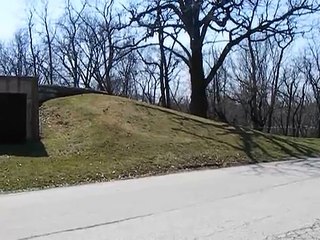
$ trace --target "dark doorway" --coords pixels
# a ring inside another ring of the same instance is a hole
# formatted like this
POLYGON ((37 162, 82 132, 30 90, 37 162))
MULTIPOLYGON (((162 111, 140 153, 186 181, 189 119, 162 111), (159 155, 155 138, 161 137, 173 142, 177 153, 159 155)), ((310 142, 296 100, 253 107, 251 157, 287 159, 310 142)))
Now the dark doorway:
POLYGON ((27 94, 5 93, 0 93, 0 144, 15 143, 20 143, 25 142, 26 138, 26 118, 27 98, 27 94))

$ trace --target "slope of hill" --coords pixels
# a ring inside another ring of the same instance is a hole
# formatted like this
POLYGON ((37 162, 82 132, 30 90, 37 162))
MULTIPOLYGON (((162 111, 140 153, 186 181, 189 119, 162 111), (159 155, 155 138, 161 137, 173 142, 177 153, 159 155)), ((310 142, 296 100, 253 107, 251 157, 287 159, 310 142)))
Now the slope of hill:
POLYGON ((28 143, 23 146, 0 146, 0 191, 7 191, 58 186, 88 182, 102 181, 178 171, 182 170, 209 167, 222 167, 266 161, 270 161, 293 157, 318 155, 320 148, 320 139, 297 139, 268 135, 253 131, 232 127, 226 124, 216 122, 122 98, 96 94, 82 95, 51 100, 45 103, 41 108, 41 125, 42 139, 41 143, 28 143))

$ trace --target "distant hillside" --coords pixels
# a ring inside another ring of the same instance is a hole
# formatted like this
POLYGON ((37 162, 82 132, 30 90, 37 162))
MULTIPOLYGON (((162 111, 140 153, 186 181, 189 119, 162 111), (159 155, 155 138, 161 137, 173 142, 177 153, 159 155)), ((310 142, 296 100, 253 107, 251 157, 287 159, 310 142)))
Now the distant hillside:
POLYGON ((29 143, 25 146, 0 146, 0 190, 4 191, 21 189, 38 188, 85 182, 101 181, 145 175, 157 174, 178 171, 184 169, 191 169, 207 167, 223 167, 291 157, 318 155, 320 148, 320 139, 297 139, 274 136, 232 127, 222 123, 216 122, 118 97, 95 94, 80 95, 56 99, 44 103, 41 109, 42 143, 29 143))

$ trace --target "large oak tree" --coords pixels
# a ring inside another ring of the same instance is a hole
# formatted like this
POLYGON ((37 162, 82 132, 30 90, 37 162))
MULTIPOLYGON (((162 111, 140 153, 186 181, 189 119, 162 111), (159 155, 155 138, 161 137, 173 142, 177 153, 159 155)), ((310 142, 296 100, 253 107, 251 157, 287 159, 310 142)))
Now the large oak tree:
POLYGON ((134 4, 130 9, 132 16, 132 23, 138 23, 138 26, 147 28, 150 35, 159 30, 158 17, 159 12, 166 13, 166 23, 161 25, 163 33, 177 43, 177 48, 169 50, 182 59, 188 67, 190 75, 191 89, 191 98, 190 109, 191 113, 203 117, 207 117, 207 110, 208 106, 206 93, 206 89, 209 83, 213 80, 219 69, 232 49, 242 41, 256 34, 263 37, 254 39, 262 41, 270 37, 281 38, 285 39, 287 36, 291 36, 299 30, 299 23, 302 16, 314 13, 319 10, 319 3, 315 0, 152 0, 134 4), (204 69, 205 48, 206 44, 216 44, 221 50, 214 64, 208 69, 204 69), (188 43, 186 44, 181 37, 184 34, 188 36, 188 43))

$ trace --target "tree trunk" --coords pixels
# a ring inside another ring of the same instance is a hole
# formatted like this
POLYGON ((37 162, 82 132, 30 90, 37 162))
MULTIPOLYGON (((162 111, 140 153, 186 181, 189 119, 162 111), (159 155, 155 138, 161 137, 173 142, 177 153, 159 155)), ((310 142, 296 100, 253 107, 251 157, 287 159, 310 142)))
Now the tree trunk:
POLYGON ((167 108, 171 108, 171 104, 170 91, 169 79, 168 72, 168 68, 166 63, 165 70, 165 78, 164 76, 165 83, 166 99, 166 106, 167 108))
POLYGON ((292 104, 294 96, 293 89, 294 82, 293 81, 290 85, 289 92, 289 98, 288 109, 287 113, 286 124, 285 135, 288 136, 289 132, 290 119, 292 108, 292 104))
POLYGON ((288 136, 289 132, 290 117, 291 113, 291 100, 289 100, 289 104, 287 113, 286 122, 285 132, 285 136, 288 136))
POLYGON ((248 44, 250 57, 251 61, 251 65, 252 71, 250 75, 250 91, 251 97, 250 101, 251 115, 251 122, 252 120, 254 130, 261 131, 263 131, 265 125, 261 111, 261 103, 262 99, 258 100, 258 92, 259 90, 257 84, 258 81, 257 76, 257 68, 256 58, 253 47, 251 38, 248 38, 248 44), (258 101, 260 101, 260 104, 258 104, 258 101))
POLYGON ((30 48, 32 59, 33 71, 34 77, 38 78, 37 69, 37 61, 34 49, 33 41, 32 30, 32 26, 30 22, 29 25, 29 29, 28 27, 29 33, 29 40, 30 48))
POLYGON ((261 121, 257 120, 253 120, 252 123, 253 121, 253 129, 259 131, 261 131, 261 133, 264 129, 264 125, 261 121))
POLYGON ((166 95, 165 86, 165 69, 164 71, 165 65, 165 56, 164 47, 163 30, 161 26, 159 29, 158 38, 160 50, 160 65, 159 63, 160 71, 160 81, 161 99, 161 103, 162 107, 168 107, 167 104, 167 97, 169 97, 170 96, 166 95))
POLYGON ((317 134, 319 139, 320 137, 320 109, 317 111, 319 111, 318 116, 318 133, 317 134))
POLYGON ((272 121, 273 117, 272 119, 273 114, 273 110, 272 108, 268 117, 268 122, 267 133, 271 133, 272 123, 272 121))
POLYGON ((296 124, 295 115, 297 114, 294 113, 292 117, 292 137, 296 137, 296 124))
POLYGON ((279 83, 280 71, 282 61, 285 49, 288 47, 291 42, 283 48, 281 48, 281 52, 279 57, 279 61, 277 62, 276 69, 276 73, 274 78, 272 82, 272 91, 271 100, 270 109, 268 117, 268 125, 267 132, 269 133, 271 132, 273 115, 275 107, 276 97, 277 99, 278 87, 279 83))
POLYGON ((204 73, 203 66, 203 62, 202 49, 200 44, 193 40, 191 45, 192 53, 190 72, 191 78, 191 91, 192 89, 191 97, 190 110, 191 114, 202 117, 206 118, 207 116, 208 105, 206 91, 206 86, 204 73))
POLYGON ((52 85, 53 85, 53 61, 52 46, 52 42, 47 21, 47 19, 45 19, 45 24, 46 38, 48 50, 49 62, 49 84, 52 85))

